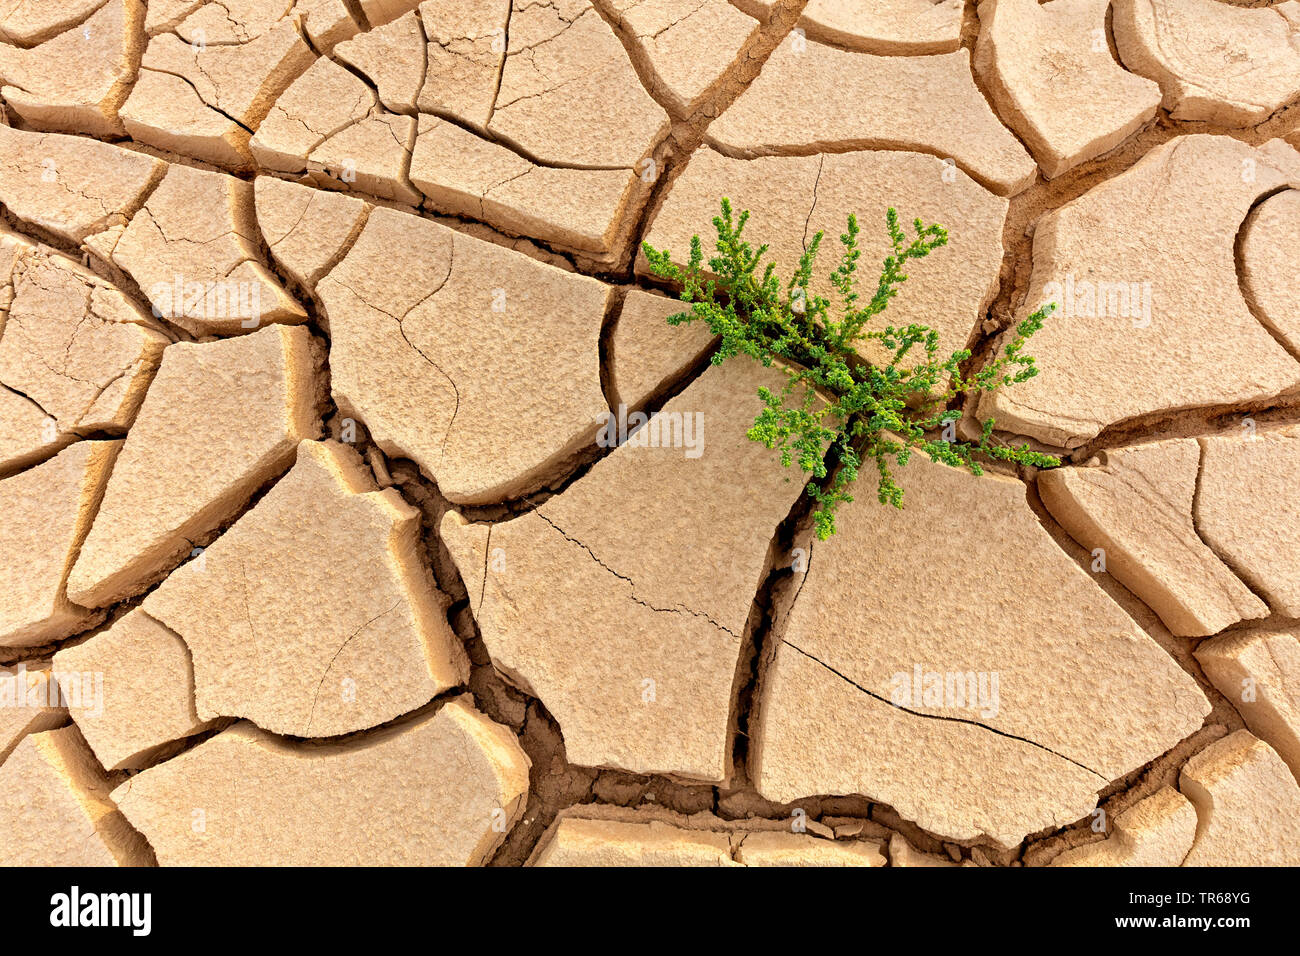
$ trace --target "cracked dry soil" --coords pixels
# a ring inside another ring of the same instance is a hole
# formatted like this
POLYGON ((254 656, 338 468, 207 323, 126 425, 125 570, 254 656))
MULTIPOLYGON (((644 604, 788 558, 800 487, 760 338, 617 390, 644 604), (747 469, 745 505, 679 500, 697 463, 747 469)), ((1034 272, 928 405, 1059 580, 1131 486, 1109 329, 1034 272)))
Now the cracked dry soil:
POLYGON ((1180 0, 299 0, 82 0, 10 4, 0 12, 0 855, 4 865, 523 865, 1204 866, 1300 864, 1300 303, 1300 4, 1180 0), (713 367, 708 330, 663 321, 678 310, 639 252, 643 240, 682 256, 726 195, 788 272, 818 229, 836 236, 849 212, 862 218, 866 262, 881 258, 884 208, 947 226, 952 242, 915 266, 888 319, 929 324, 979 368, 1018 321, 1049 299, 1062 306, 1031 344, 1042 373, 1013 391, 969 399, 961 431, 994 414, 1004 439, 1060 454, 1061 469, 993 468, 981 478, 916 459, 902 471, 906 508, 881 508, 868 491, 844 509, 838 534, 814 545, 803 478, 743 435, 775 373, 738 360, 713 367))

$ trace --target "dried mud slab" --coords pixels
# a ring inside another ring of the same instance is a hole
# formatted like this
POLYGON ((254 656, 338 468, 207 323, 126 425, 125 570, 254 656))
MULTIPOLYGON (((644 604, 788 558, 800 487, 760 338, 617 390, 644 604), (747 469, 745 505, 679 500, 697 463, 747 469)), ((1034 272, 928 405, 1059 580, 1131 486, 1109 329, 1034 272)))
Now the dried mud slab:
POLYGON ((718 340, 702 320, 675 327, 668 326, 666 318, 690 310, 690 306, 678 300, 633 289, 628 291, 611 331, 610 359, 613 402, 631 409, 642 409, 648 400, 663 391, 704 358, 718 340))
MULTIPOLYGON (((667 117, 644 90, 614 31, 586 0, 556 6, 503 0, 469 5, 456 0, 428 0, 414 13, 412 4, 384 7, 384 25, 340 43, 333 58, 319 58, 277 98, 249 144, 261 168, 298 175, 317 183, 485 222, 495 228, 608 260, 631 225, 658 172, 642 163, 667 127, 667 117)), ((722 2, 729 15, 756 31, 755 22, 722 2)))
POLYGON ((1200 438, 1202 453, 1201 487, 1196 504, 1197 527, 1207 543, 1275 610, 1291 618, 1300 617, 1300 500, 1294 492, 1300 479, 1300 430, 1294 427, 1240 438, 1231 435, 1200 438))
POLYGON ((367 117, 376 105, 375 94, 360 78, 330 58, 319 58, 279 96, 251 139, 249 145, 255 159, 264 168, 297 173, 304 171, 315 148, 346 127, 367 117))
POLYGON ((961 863, 945 856, 921 852, 914 847, 900 834, 895 833, 890 837, 888 849, 890 867, 934 868, 943 867, 972 866, 976 864, 969 861, 961 863))
POLYGON ((706 97, 716 92, 728 75, 753 53, 752 47, 760 37, 759 23, 724 0, 596 0, 596 4, 634 43, 648 72, 647 87, 656 100, 677 116, 691 115, 706 97))
POLYGON ((63 240, 78 245, 91 234, 125 225, 147 194, 162 176, 166 166, 161 160, 92 139, 68 135, 24 132, 0 125, 0 202, 16 217, 63 240))
POLYGON ((1114 38, 1123 64, 1132 71, 1157 81, 1163 93, 1163 104, 1174 118, 1243 127, 1261 123, 1282 107, 1300 98, 1300 3, 1290 0, 1267 8, 1249 9, 1210 0, 1115 0, 1113 18, 1114 38))
POLYGON ((307 175, 325 184, 346 184, 374 196, 412 206, 420 203, 420 194, 409 184, 407 171, 411 164, 411 148, 415 140, 416 121, 413 117, 371 112, 344 127, 312 151, 307 175))
POLYGON ((518 150, 523 158, 542 166, 632 170, 667 129, 668 116, 644 88, 618 36, 588 0, 559 0, 555 3, 537 3, 530 0, 487 0, 473 4, 457 0, 429 0, 419 6, 418 18, 412 13, 415 3, 376 4, 377 21, 368 13, 373 30, 339 45, 337 56, 373 84, 383 108, 398 114, 443 116, 518 150))
POLYGON ((96 432, 122 433, 132 423, 170 339, 116 287, 50 248, 39 246, 13 234, 0 231, 0 259, 13 265, 8 279, 11 293, 0 340, 0 384, 31 401, 45 414, 39 430, 15 446, 0 446, 4 457, 22 458, 27 443, 42 431, 44 441, 58 443, 96 432))
POLYGON ((447 599, 438 593, 421 559, 420 514, 393 489, 378 490, 356 451, 336 442, 304 442, 299 446, 296 465, 254 506, 195 560, 179 569, 145 600, 143 609, 182 637, 193 656, 195 696, 199 718, 245 717, 271 733, 302 737, 334 736, 372 728, 418 708, 468 678, 468 662, 446 619, 447 599))
POLYGON ((644 867, 819 866, 885 866, 881 841, 870 839, 833 839, 804 832, 791 832, 789 821, 747 820, 729 822, 705 812, 686 817, 660 811, 625 811, 599 806, 563 812, 543 835, 528 862, 530 866, 644 867))
POLYGON ((1034 180, 1038 171, 1028 152, 1002 124, 973 81, 968 50, 933 56, 894 57, 848 52, 814 42, 798 45, 787 37, 769 59, 760 74, 730 108, 709 126, 706 140, 730 155, 806 154, 876 149, 911 150, 949 159, 981 185, 1001 196, 1017 194, 1034 180))
POLYGON ((63 728, 24 737, 0 769, 0 864, 7 866, 143 866, 152 862, 151 850, 139 833, 134 831, 109 797, 109 782, 75 728, 63 728))
POLYGON ((830 841, 806 834, 780 831, 763 831, 744 835, 736 850, 736 861, 745 866, 786 867, 850 866, 883 867, 886 861, 879 844, 874 841, 830 841))
POLYGON ((769 541, 802 490, 803 473, 780 469, 772 453, 744 437, 759 407, 756 388, 781 383, 777 373, 737 361, 710 369, 633 436, 562 493, 522 517, 494 525, 470 524, 453 511, 442 520, 441 536, 467 585, 472 609, 495 666, 514 683, 541 699, 560 725, 569 762, 647 773, 661 772, 695 780, 722 781, 730 773, 728 716, 737 661, 756 589, 765 571, 769 541))
POLYGON ((60 433, 47 413, 28 398, 0 385, 0 477, 13 474, 46 459, 78 437, 68 432, 60 433))
MULTIPOLYGON (((415 113, 428 69, 427 58, 435 56, 434 42, 425 40, 426 25, 421 15, 412 12, 389 23, 361 34, 338 46, 334 56, 339 63, 355 70, 373 86, 382 107, 392 113, 415 113)), ((457 21, 463 32, 477 32, 470 29, 465 31, 467 17, 473 17, 491 9, 493 4, 456 4, 461 9, 457 21)), ((437 51, 450 56, 467 55, 468 50, 446 51, 441 43, 437 43, 437 51)), ((449 5, 435 1, 426 5, 432 14, 437 8, 449 5)), ((485 35, 490 40, 494 34, 490 29, 485 35)))
POLYGON ((530 762, 511 733, 475 710, 467 696, 448 701, 435 713, 360 738, 330 743, 284 741, 243 722, 185 753, 131 778, 111 795, 128 819, 148 838, 162 865, 282 865, 291 866, 384 865, 473 865, 485 862, 523 811, 530 762), (202 827, 195 827, 196 811, 201 811, 202 827))
MULTIPOLYGON (((361 28, 354 18, 346 0, 295 0, 292 13, 301 31, 307 35, 313 49, 322 54, 329 54, 337 44, 358 34, 361 28)), ((269 9, 256 0, 248 0, 259 9, 269 9)), ((273 13, 276 7, 269 7, 273 13)))
POLYGON ((361 421, 386 455, 412 458, 450 500, 460 503, 488 503, 535 490, 580 448, 590 443, 607 408, 599 383, 599 335, 610 292, 596 280, 567 273, 507 249, 400 212, 376 208, 344 260, 316 285, 330 328, 332 389, 342 413, 361 421))
POLYGON ((991 839, 1004 846, 1015 846, 1028 832, 1067 825, 1089 813, 1106 782, 1102 775, 1055 756, 1031 743, 990 733, 977 724, 924 719, 894 707, 888 699, 870 696, 831 669, 787 644, 781 644, 767 672, 751 771, 761 795, 778 801, 812 793, 861 794, 894 805, 904 817, 937 834, 960 840, 991 839))
MULTIPOLYGON (((363 15, 372 28, 380 27, 408 13, 421 5, 420 0, 358 0, 363 15)), ((426 0, 425 7, 437 6, 452 10, 459 10, 464 17, 471 14, 470 8, 479 8, 482 4, 460 0, 426 0)))
POLYGON ((257 223, 273 259, 288 276, 309 292, 314 292, 318 280, 335 266, 364 225, 370 207, 359 199, 287 182, 270 176, 259 176, 254 184, 257 223))
POLYGON ((513 0, 508 29, 508 46, 488 127, 492 132, 520 145, 541 162, 604 168, 616 167, 633 168, 649 151, 667 128, 668 116, 643 87, 619 38, 588 0, 556 0, 542 4, 531 0, 513 0))
POLYGON ((642 823, 574 818, 565 818, 558 821, 540 843, 530 865, 548 867, 596 866, 600 867, 623 866, 679 867, 684 866, 733 866, 729 833, 716 831, 681 829, 659 821, 642 823))
POLYGON ((1193 681, 1058 547, 1029 509, 1021 482, 992 475, 980 478, 915 456, 899 477, 908 494, 902 510, 879 507, 865 496, 842 510, 836 535, 811 547, 808 571, 779 614, 775 657, 763 679, 752 770, 759 793, 782 804, 805 794, 860 794, 888 804, 927 830, 958 841, 987 837, 1010 848, 1031 832, 1072 822, 1093 809, 1098 790, 1165 752, 1198 728, 1211 707, 1193 681), (871 578, 870 594, 850 585, 871 578))
POLYGON ((227 46, 245 43, 287 21, 296 25, 309 39, 314 49, 326 53, 336 43, 356 34, 360 28, 351 18, 344 0, 290 0, 287 7, 283 4, 269 4, 256 0, 223 0, 219 3, 196 3, 191 0, 150 0, 145 29, 150 37, 173 32, 188 43, 227 46))
POLYGON ((1295 280, 1295 263, 1300 255, 1300 190, 1290 189, 1267 198, 1256 207, 1243 227, 1240 243, 1240 267, 1242 291, 1253 313, 1293 356, 1300 356, 1300 285, 1295 280))
POLYGON ((640 195, 638 175, 627 169, 579 169, 536 165, 509 149, 479 137, 450 122, 422 114, 410 167, 410 180, 437 211, 484 221, 512 234, 531 236, 569 248, 595 253, 608 253, 629 212, 633 198, 640 195))
POLYGON ((1191 802, 1172 787, 1165 787, 1116 816, 1112 834, 1107 839, 1065 851, 1052 861, 1052 866, 1150 866, 1173 867, 1181 865, 1191 848, 1197 832, 1197 814, 1191 802))
POLYGON ((1059 307, 1031 343, 1041 374, 1017 387, 982 397, 979 417, 995 416, 999 427, 1068 448, 1084 445, 1110 425, 1140 416, 1203 406, 1261 401, 1300 387, 1300 367, 1251 313, 1240 291, 1233 249, 1238 230, 1259 198, 1300 179, 1300 153, 1277 139, 1257 149, 1224 136, 1192 135, 1177 138, 1151 150, 1137 164, 1038 220, 1033 237, 1033 269, 1018 320, 1043 304, 1055 301, 1059 307))
POLYGON ((109 240, 112 262, 134 279, 156 312, 196 335, 241 335, 268 324, 304 322, 307 314, 288 294, 261 260, 254 214, 254 185, 224 174, 172 164, 161 182, 121 234, 109 240))
MULTIPOLYGON (((877 54, 928 54, 953 52, 959 45, 963 11, 963 0, 875 0, 865 3, 854 0, 811 0, 804 9, 797 26, 809 37, 821 42, 877 54)), ((775 5, 775 0, 733 0, 736 6, 756 16, 765 16, 775 5)))
POLYGON ((286 4, 267 4, 257 0, 223 0, 219 4, 192 0, 151 0, 145 20, 146 31, 150 37, 173 32, 188 43, 222 45, 235 45, 244 43, 288 20, 299 24, 317 48, 328 45, 333 36, 354 35, 359 28, 354 22, 349 25, 346 4, 340 0, 291 0, 286 4))
POLYGON ((161 578, 203 539, 236 514, 254 492, 289 467, 299 440, 319 436, 320 349, 304 327, 271 326, 251 335, 202 344, 182 343, 170 346, 116 463, 99 514, 68 580, 72 598, 90 607, 104 607, 142 590, 161 578))
POLYGON ((1196 840, 1183 865, 1188 866, 1300 866, 1300 789, 1284 762, 1273 749, 1244 729, 1213 743, 1188 761, 1181 771, 1179 788, 1194 804, 1198 817, 1196 840))
MULTIPOLYGON (((658 250, 668 249, 676 262, 685 266, 693 240, 719 212, 719 197, 728 196, 736 213, 751 211, 749 231, 771 247, 766 261, 774 262, 784 282, 791 275, 816 232, 823 231, 819 270, 809 292, 840 301, 827 277, 843 251, 837 238, 844 232, 849 213, 858 216, 862 262, 877 263, 891 250, 884 224, 888 207, 895 207, 908 234, 913 219, 952 226, 949 243, 925 259, 908 264, 908 280, 891 302, 889 323, 901 326, 916 321, 939 331, 941 349, 948 353, 965 347, 997 289, 1003 254, 1002 235, 1008 204, 957 169, 930 155, 900 151, 860 152, 799 157, 762 157, 748 160, 728 158, 704 146, 695 153, 683 174, 676 180, 650 226, 646 241, 658 250)), ((887 359, 887 353, 874 343, 865 343, 862 353, 871 360, 887 359)), ((705 257, 715 254, 709 236, 704 235, 705 257)), ((642 274, 648 268, 643 254, 637 262, 642 274)))
POLYGON ((36 0, 7 0, 0 8, 0 41, 23 47, 29 47, 67 30, 74 25, 83 21, 105 4, 105 0, 66 0, 57 4, 36 0))
POLYGON ((61 705, 57 686, 52 679, 48 663, 28 665, 21 662, 17 667, 0 670, 0 765, 4 762, 16 746, 27 736, 54 729, 66 723, 68 718, 67 708, 61 705))
POLYGON ((1161 98, 1158 84, 1125 71, 1112 57, 1106 36, 1106 20, 1111 0, 1057 0, 1041 5, 1035 0, 983 0, 979 5, 980 31, 974 63, 1001 117, 1022 137, 1048 179, 1111 150, 1154 116, 1161 98))
POLYGON ((156 760, 162 746, 207 730, 212 724, 199 718, 195 710, 193 673, 188 650, 180 637, 137 608, 118 620, 108 630, 83 643, 59 651, 53 658, 53 671, 72 718, 101 765, 108 771, 143 768, 156 760))
POLYGON ((70 600, 66 588, 70 571, 94 518, 122 441, 81 441, 69 446, 49 461, 0 482, 0 512, 7 517, 0 531, 0 578, 7 582, 0 605, 0 646, 7 647, 44 644, 65 638, 97 622, 104 614, 70 600))
POLYGON ((314 150, 311 159, 312 170, 321 170, 326 178, 335 182, 354 184, 360 190, 381 198, 412 205, 420 201, 419 193, 409 185, 407 172, 417 127, 415 118, 381 113, 373 113, 346 126, 314 150))
POLYGON ((1039 474, 1036 487, 1046 507, 1073 538, 1096 556, 1099 548, 1104 554, 1105 569, 1156 611, 1172 633, 1182 636, 1212 635, 1244 619, 1266 617, 1268 609, 1198 535, 1193 511, 1200 471, 1200 447, 1195 439, 1177 439, 1104 452, 1101 467, 1052 469, 1039 474))
POLYGON ((1197 646, 1195 655, 1206 675, 1239 712, 1252 732, 1273 747, 1288 765, 1296 779, 1300 782, 1300 633, 1295 626, 1269 627, 1254 631, 1222 635, 1197 646))
MULTIPOLYGON (((141 52, 144 5, 138 0, 109 0, 85 20, 28 48, 0 42, 0 92, 7 106, 33 128, 81 133, 97 136, 121 135, 124 131, 118 113, 134 81, 141 52)), ((67 4, 44 4, 70 13, 67 4)))
POLYGON ((166 21, 153 9, 146 27, 149 39, 140 60, 139 75, 121 111, 122 123, 134 140, 224 166, 246 166, 251 160, 248 141, 276 97, 317 58, 300 32, 293 10, 252 2, 238 2, 226 8, 219 4, 196 5, 182 19, 166 21))
MULTIPOLYGON (((486 0, 470 3, 459 0, 428 0, 420 6, 418 23, 423 28, 425 73, 416 93, 417 106, 421 113, 455 116, 476 129, 485 130, 492 119, 507 52, 507 31, 513 16, 511 0, 486 0)), ((350 57, 379 85, 381 96, 393 86, 391 61, 382 71, 360 63, 356 54, 345 50, 340 55, 350 57)), ((607 42, 602 42, 598 48, 600 57, 613 56, 607 42)), ((409 49, 412 41, 399 34, 391 38, 409 49)))
POLYGON ((407 175, 416 126, 413 117, 390 114, 379 106, 375 93, 360 78, 329 58, 317 59, 275 102, 249 144, 255 158, 263 168, 310 177, 323 185, 351 187, 374 196, 413 205, 420 203, 421 196, 409 183, 407 175))

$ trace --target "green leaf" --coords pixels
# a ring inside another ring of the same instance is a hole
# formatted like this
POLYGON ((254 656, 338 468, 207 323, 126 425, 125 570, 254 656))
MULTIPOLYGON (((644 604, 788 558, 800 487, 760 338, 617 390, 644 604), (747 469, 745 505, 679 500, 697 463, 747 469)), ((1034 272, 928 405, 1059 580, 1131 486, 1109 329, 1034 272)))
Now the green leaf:
POLYGON ((1022 350, 1056 308, 1052 303, 1029 315, 974 374, 966 378, 961 370, 972 354, 963 348, 942 356, 938 332, 925 324, 872 327, 909 277, 903 267, 947 244, 948 231, 915 218, 910 241, 894 208, 886 210, 885 225, 890 245, 871 298, 863 305, 857 287, 860 258, 858 217, 850 215, 840 241, 844 253, 828 279, 839 299, 833 316, 831 301, 813 292, 813 279, 824 233, 814 235, 787 283, 780 282, 775 263, 762 263, 769 246, 753 247, 743 238, 750 212, 734 216, 730 200, 723 198, 714 224, 716 254, 705 261, 701 239, 695 235, 685 269, 675 264, 669 251, 642 245, 651 274, 680 286, 679 298, 693 307, 668 318, 673 326, 702 320, 721 341, 712 363, 720 364, 740 354, 782 369, 787 381, 779 393, 763 387, 758 393, 762 406, 746 436, 777 453, 782 467, 796 465, 810 476, 807 492, 817 505, 812 517, 816 534, 823 541, 836 531, 836 509, 853 499, 850 490, 864 461, 872 461, 877 478, 877 501, 901 509, 905 495, 894 475, 918 449, 934 461, 982 475, 979 457, 1046 468, 1061 464, 1054 456, 997 442, 992 418, 984 421, 979 442, 944 441, 941 429, 962 417, 956 406, 969 392, 994 390, 1026 381, 1039 373, 1034 359, 1022 350), (888 353, 886 364, 867 362, 854 348, 859 342, 874 342, 888 353), (819 405, 818 389, 833 399, 819 405))

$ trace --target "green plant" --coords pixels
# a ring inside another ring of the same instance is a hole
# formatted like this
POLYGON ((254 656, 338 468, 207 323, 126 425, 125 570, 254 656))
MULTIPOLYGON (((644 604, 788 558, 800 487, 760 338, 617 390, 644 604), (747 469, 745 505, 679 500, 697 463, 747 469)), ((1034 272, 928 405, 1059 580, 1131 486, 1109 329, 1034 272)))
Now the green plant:
POLYGON ((879 502, 902 508, 903 492, 891 471, 891 461, 902 467, 916 449, 935 461, 983 474, 976 456, 1043 467, 1059 466, 1060 460, 1022 446, 1012 448, 995 442, 992 418, 983 421, 980 441, 972 443, 932 436, 962 416, 955 400, 971 390, 988 391, 1025 381, 1037 374, 1036 362, 1022 350, 1056 305, 1047 305, 1020 322, 1013 337, 970 376, 960 368, 972 355, 964 348, 941 359, 937 331, 922 324, 870 328, 907 278, 902 268, 948 242, 946 229, 914 220, 915 238, 908 242, 892 207, 885 217, 893 250, 886 256, 875 292, 864 304, 855 288, 860 255, 857 217, 849 215, 846 233, 839 237, 845 252, 829 279, 841 302, 834 318, 829 300, 808 290, 823 234, 818 232, 801 258, 795 274, 783 288, 772 263, 760 264, 769 246, 754 249, 742 238, 749 212, 733 220, 731 204, 725 197, 715 219, 717 256, 709 259, 706 273, 700 237, 694 236, 687 267, 676 266, 668 251, 642 244, 653 275, 681 284, 680 298, 693 307, 668 319, 673 326, 702 319, 721 340, 714 365, 741 354, 783 369, 787 381, 780 393, 760 387, 763 408, 746 434, 771 449, 780 449, 782 466, 795 462, 812 476, 807 492, 816 499, 815 530, 821 540, 835 533, 835 510, 853 497, 848 493, 864 462, 875 462, 879 502), (889 361, 868 362, 854 346, 875 341, 889 361))

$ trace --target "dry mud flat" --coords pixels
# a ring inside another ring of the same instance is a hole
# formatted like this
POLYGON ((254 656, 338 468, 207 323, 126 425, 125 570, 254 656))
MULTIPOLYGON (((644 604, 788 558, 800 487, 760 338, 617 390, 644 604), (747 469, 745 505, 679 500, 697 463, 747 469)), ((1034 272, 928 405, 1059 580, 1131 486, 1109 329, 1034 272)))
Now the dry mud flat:
POLYGON ((0 662, 0 862, 7 864, 250 864, 1072 866, 1300 864, 1300 199, 1300 2, 1253 8, 1211 0, 548 0, 78 1, 0 6, 0 662), (774 373, 739 361, 710 367, 708 331, 665 324, 674 304, 648 278, 640 240, 684 254, 725 195, 753 214, 752 229, 788 269, 814 233, 859 214, 872 261, 885 206, 949 227, 951 244, 914 268, 890 318, 928 323, 982 361, 1010 326, 1048 299, 1063 305, 1031 347, 1043 373, 1014 391, 973 399, 969 412, 1067 459, 1062 469, 969 475, 916 459, 902 472, 908 507, 893 512, 860 493, 830 541, 813 541, 801 479, 743 436, 774 373))

